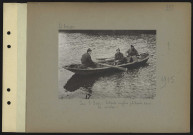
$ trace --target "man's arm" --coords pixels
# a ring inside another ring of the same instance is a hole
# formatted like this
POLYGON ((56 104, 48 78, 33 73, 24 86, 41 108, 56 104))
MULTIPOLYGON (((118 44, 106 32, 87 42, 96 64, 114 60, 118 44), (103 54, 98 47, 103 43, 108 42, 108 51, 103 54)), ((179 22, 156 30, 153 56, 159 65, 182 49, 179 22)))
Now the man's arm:
POLYGON ((119 59, 117 58, 117 54, 115 54, 115 60, 119 59))
POLYGON ((126 56, 129 56, 130 54, 130 50, 129 48, 126 52, 126 56))
POLYGON ((90 55, 88 55, 88 59, 89 63, 93 63, 91 64, 95 63, 93 62, 90 55))
POLYGON ((124 59, 124 56, 122 52, 121 55, 121 59, 124 59))
POLYGON ((139 57, 139 54, 137 50, 135 49, 137 57, 138 55, 139 57))

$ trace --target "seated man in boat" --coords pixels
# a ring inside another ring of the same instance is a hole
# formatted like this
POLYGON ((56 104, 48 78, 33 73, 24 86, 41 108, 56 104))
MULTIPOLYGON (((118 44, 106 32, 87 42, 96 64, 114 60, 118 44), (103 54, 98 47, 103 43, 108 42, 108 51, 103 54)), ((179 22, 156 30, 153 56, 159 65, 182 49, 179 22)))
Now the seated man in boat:
POLYGON ((91 56, 92 50, 89 48, 87 51, 87 53, 83 54, 81 60, 81 64, 82 62, 83 67, 96 67, 96 64, 92 61, 91 56))
POLYGON ((124 57, 122 52, 121 54, 119 47, 116 51, 115 58, 115 65, 119 65, 125 63, 125 57, 124 57))
POLYGON ((130 62, 137 61, 138 58, 136 57, 139 56, 138 52, 134 47, 132 44, 131 47, 127 52, 126 50, 127 60, 128 61, 130 62))

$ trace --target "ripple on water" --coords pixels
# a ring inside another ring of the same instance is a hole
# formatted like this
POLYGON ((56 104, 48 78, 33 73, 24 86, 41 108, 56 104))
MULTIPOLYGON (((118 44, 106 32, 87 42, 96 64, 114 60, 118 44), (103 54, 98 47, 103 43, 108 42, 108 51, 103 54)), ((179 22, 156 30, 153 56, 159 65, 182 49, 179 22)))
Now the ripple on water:
POLYGON ((71 99, 72 98, 85 98, 85 95, 89 93, 91 94, 91 98, 129 98, 133 99, 140 98, 145 98, 149 99, 156 97, 156 36, 151 34, 130 35, 103 35, 103 36, 83 34, 79 33, 68 33, 61 32, 59 35, 59 94, 59 98, 71 99), (130 70, 128 73, 124 72, 120 72, 114 73, 110 75, 97 77, 92 80, 87 80, 83 77, 74 81, 75 82, 71 84, 72 86, 78 83, 78 85, 76 85, 77 89, 72 92, 70 92, 64 88, 64 87, 74 74, 62 68, 62 66, 74 63, 80 63, 80 59, 83 53, 85 53, 88 48, 90 48, 93 50, 92 55, 93 60, 97 58, 108 57, 114 56, 116 48, 120 48, 123 53, 129 49, 129 44, 134 44, 139 53, 147 52, 151 55, 146 66, 135 69, 130 70))

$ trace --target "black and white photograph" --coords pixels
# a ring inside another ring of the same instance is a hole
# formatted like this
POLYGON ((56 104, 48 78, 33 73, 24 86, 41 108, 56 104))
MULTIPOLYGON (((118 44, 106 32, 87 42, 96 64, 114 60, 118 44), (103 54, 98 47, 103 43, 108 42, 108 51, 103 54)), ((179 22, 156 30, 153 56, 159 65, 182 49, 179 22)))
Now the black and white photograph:
POLYGON ((154 99, 156 96, 156 30, 59 30, 58 37, 58 56, 59 54, 58 62, 58 77, 59 99, 96 99, 117 98, 140 99, 154 99))

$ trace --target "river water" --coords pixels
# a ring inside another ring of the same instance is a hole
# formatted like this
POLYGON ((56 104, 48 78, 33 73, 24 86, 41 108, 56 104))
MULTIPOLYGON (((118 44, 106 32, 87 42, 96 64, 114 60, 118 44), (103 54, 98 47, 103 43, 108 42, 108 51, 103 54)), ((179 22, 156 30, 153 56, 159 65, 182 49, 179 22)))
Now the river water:
POLYGON ((128 98, 135 99, 139 98, 148 99, 153 99, 156 95, 156 34, 154 33, 144 31, 140 32, 120 31, 100 31, 84 32, 78 31, 72 32, 59 31, 59 50, 58 77, 59 99, 70 99, 77 98, 81 99, 88 98, 93 99, 116 98, 128 98), (125 54, 125 53, 129 48, 132 43, 138 51, 140 53, 148 52, 150 56, 148 61, 146 65, 133 69, 129 70, 128 73, 124 72, 115 72, 110 74, 106 74, 98 76, 92 76, 88 77, 78 76, 71 72, 62 68, 64 65, 80 63, 81 56, 85 53, 88 48, 92 48, 92 58, 94 62, 98 58, 103 58, 110 57, 114 56, 117 48, 120 48, 121 52, 125 54))

